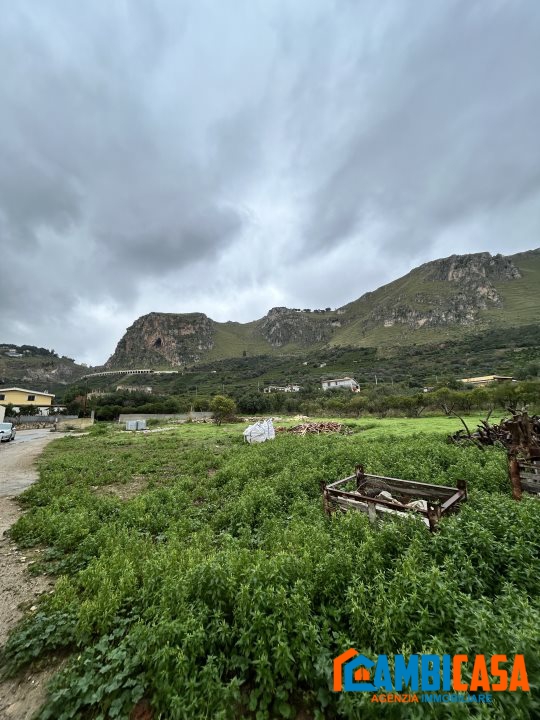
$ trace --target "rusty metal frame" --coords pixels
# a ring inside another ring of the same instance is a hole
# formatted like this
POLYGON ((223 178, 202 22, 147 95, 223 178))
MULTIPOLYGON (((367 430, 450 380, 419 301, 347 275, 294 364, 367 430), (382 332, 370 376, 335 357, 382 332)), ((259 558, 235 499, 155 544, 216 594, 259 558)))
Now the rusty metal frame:
POLYGON ((455 487, 430 484, 389 477, 366 474, 362 465, 356 465, 355 474, 329 484, 322 482, 321 487, 323 494, 323 505, 325 513, 329 515, 339 509, 344 511, 348 508, 367 513, 372 522, 388 513, 404 516, 416 513, 421 516, 423 521, 432 532, 436 530, 442 516, 456 511, 461 503, 467 499, 467 486, 465 480, 458 480, 455 487), (411 498, 426 500, 428 509, 410 508, 404 505, 368 495, 367 491, 375 489, 389 489, 401 496, 410 494, 411 498), (356 491, 340 489, 340 487, 356 481, 356 491))

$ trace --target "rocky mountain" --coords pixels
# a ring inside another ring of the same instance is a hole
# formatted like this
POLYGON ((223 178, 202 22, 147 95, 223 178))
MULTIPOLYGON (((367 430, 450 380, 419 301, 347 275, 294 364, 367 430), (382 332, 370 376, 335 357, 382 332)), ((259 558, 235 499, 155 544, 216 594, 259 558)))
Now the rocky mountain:
POLYGON ((151 367, 163 363, 173 366, 194 363, 214 347, 215 323, 202 313, 182 314, 157 313, 153 312, 137 319, 118 343, 115 353, 106 364, 105 368, 124 367, 151 367))
MULTIPOLYGON (((511 257, 492 256, 487 252, 472 255, 454 256, 426 263, 402 278, 372 293, 368 293, 344 308, 346 317, 356 323, 364 333, 377 328, 390 328, 400 325, 402 330, 413 330, 421 328, 450 328, 454 326, 477 326, 482 323, 484 311, 496 310, 505 307, 505 297, 508 284, 523 279, 523 272, 527 273, 528 267, 522 272, 511 257)), ((535 289, 522 282, 519 287, 527 297, 535 289)), ((540 266, 540 251, 536 251, 536 265, 540 266)), ((530 253, 534 264, 534 253, 530 253)), ((535 267, 536 271, 540 272, 540 267, 535 267)))
POLYGON ((485 253, 455 255, 421 265, 403 277, 338 309, 313 310, 276 307, 261 319, 250 323, 217 323, 201 313, 183 314, 151 313, 140 318, 129 328, 106 364, 107 368, 184 366, 200 362, 251 355, 296 353, 311 348, 338 346, 367 347, 386 345, 408 345, 434 342, 490 329, 540 323, 540 249, 507 257, 485 253))

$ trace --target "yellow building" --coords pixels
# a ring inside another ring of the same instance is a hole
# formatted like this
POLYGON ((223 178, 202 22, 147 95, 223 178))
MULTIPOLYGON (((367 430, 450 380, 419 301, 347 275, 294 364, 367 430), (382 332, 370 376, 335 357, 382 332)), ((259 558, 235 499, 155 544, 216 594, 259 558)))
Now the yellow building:
POLYGON ((499 382, 508 382, 514 379, 510 376, 506 376, 491 375, 487 376, 483 376, 470 378, 461 379, 462 383, 481 387, 492 383, 499 382))
POLYGON ((49 408, 52 406, 54 395, 49 393, 12 387, 13 388, 0 388, 0 405, 7 406, 9 403, 17 408, 30 405, 42 408, 49 408))

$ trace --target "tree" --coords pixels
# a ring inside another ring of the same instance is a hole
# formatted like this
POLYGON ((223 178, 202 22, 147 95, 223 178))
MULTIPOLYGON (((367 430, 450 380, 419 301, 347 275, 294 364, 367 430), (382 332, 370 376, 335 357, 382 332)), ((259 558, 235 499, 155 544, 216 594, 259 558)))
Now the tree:
POLYGON ((420 393, 410 396, 402 396, 399 398, 398 405, 401 410, 403 410, 408 417, 419 417, 426 407, 427 403, 424 393, 420 393))
POLYGON ((24 405, 20 406, 20 415, 32 416, 37 414, 38 411, 36 406, 34 405, 24 405))
POLYGON ((503 382, 493 386, 492 391, 494 402, 499 405, 504 409, 516 409, 518 400, 516 384, 509 382, 503 382))
POLYGON ((447 417, 453 413, 457 400, 456 391, 446 387, 442 387, 434 392, 429 394, 428 401, 433 402, 435 406, 441 408, 447 417))
POLYGON ((365 412, 368 402, 366 398, 360 395, 356 394, 351 400, 349 404, 349 411, 357 417, 361 416, 362 412, 365 412))
POLYGON ((6 404, 5 415, 7 417, 13 417, 14 415, 19 414, 19 412, 15 413, 14 411, 14 407, 16 407, 11 403, 6 404))
POLYGON ((232 398, 221 395, 215 395, 211 402, 210 409, 218 425, 221 425, 223 420, 234 416, 236 409, 236 404, 232 398))

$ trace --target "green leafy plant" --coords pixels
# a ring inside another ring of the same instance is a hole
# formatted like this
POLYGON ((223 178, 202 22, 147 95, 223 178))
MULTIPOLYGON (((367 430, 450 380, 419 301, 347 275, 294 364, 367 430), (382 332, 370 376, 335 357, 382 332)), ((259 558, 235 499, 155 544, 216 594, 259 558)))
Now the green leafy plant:
MULTIPOLYGON (((64 438, 49 446, 41 462, 41 480, 21 498, 28 511, 13 528, 12 537, 22 545, 47 545, 40 567, 61 573, 53 594, 11 634, 2 658, 8 673, 61 648, 72 653, 67 667, 54 678, 40 719, 127 718, 140 698, 148 699, 157 717, 186 720, 196 717, 296 718, 303 713, 315 718, 380 717, 380 712, 363 693, 337 694, 332 691, 332 658, 352 646, 367 654, 413 652, 526 653, 531 682, 537 682, 539 667, 533 651, 540 644, 540 503, 534 499, 512 500, 503 450, 447 445, 448 418, 433 422, 440 434, 413 433, 430 425, 426 420, 375 421, 352 435, 310 436, 279 435, 273 443, 246 446, 237 427, 189 424, 162 433, 131 435, 109 431, 100 437, 64 438), (420 521, 389 520, 374 528, 362 513, 323 515, 319 483, 347 476, 358 461, 370 472, 452 486, 460 478, 467 480, 469 497, 458 514, 442 520, 438 534, 432 536, 420 521), (139 488, 125 499, 120 489, 139 488), (389 436, 386 427, 402 433, 389 436)), ((496 717, 534 718, 539 705, 534 692, 512 697, 499 693, 490 709, 496 717)), ((425 706, 411 708, 410 718, 476 717, 474 706, 425 706)))

